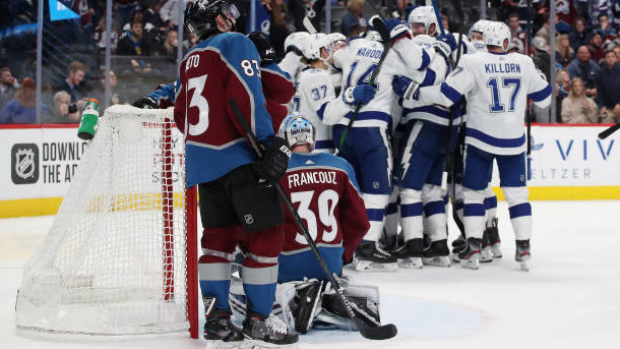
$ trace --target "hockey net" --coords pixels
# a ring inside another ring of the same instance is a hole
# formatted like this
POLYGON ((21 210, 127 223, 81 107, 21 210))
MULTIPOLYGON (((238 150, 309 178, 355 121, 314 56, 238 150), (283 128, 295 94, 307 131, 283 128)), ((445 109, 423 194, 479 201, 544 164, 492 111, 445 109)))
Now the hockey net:
POLYGON ((26 264, 16 304, 16 328, 22 334, 54 334, 112 336, 172 333, 191 329, 193 338, 197 336, 197 300, 195 191, 185 191, 184 138, 174 125, 172 110, 147 110, 126 106, 111 106, 100 120, 96 135, 87 146, 76 174, 47 236, 26 264))

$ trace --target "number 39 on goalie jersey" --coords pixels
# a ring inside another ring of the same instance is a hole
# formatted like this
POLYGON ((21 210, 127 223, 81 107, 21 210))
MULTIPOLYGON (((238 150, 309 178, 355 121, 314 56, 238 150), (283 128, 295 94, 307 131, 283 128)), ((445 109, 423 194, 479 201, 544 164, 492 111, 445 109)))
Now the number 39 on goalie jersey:
MULTIPOLYGON (((282 186, 295 207, 315 242, 330 271, 339 273, 345 260, 350 261, 355 249, 370 227, 363 200, 351 166, 345 160, 328 153, 319 153, 305 154, 293 153, 287 172, 281 181, 282 186)), ((293 218, 287 210, 283 229, 285 233, 285 245, 279 257, 279 283, 304 279, 302 277, 326 279, 306 240, 297 227, 293 218)))
POLYGON ((439 90, 432 87, 422 87, 418 98, 447 106, 457 102, 464 94, 467 98, 467 120, 466 143, 492 154, 503 155, 515 155, 524 152, 526 143, 524 131, 524 121, 528 98, 542 109, 550 104, 551 87, 537 70, 530 57, 516 53, 479 52, 475 54, 463 56, 458 66, 448 77, 439 90))

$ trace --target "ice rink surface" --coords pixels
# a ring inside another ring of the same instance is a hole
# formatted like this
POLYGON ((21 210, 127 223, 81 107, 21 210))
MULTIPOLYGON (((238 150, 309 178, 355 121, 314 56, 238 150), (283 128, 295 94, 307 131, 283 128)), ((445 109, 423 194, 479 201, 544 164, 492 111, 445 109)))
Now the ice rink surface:
MULTIPOLYGON (((514 260, 514 241, 506 204, 501 201, 498 209, 500 233, 504 258, 482 266, 479 271, 466 270, 457 265, 447 268, 427 267, 421 270, 401 270, 391 273, 362 274, 348 271, 349 275, 361 282, 380 285, 382 321, 396 323, 399 330, 398 337, 382 342, 365 341, 358 333, 338 331, 313 332, 300 338, 299 348, 428 348, 618 348, 620 328, 620 201, 577 201, 573 202, 533 202, 534 226, 530 272, 521 272, 514 260)), ((50 227, 54 216, 32 218, 0 219, 0 346, 4 348, 138 348, 161 349, 205 348, 206 341, 187 339, 187 334, 122 340, 61 342, 26 339, 15 334, 14 309, 16 291, 21 283, 23 265, 50 227)), ((457 232, 456 227, 451 224, 450 239, 455 239, 457 232)))

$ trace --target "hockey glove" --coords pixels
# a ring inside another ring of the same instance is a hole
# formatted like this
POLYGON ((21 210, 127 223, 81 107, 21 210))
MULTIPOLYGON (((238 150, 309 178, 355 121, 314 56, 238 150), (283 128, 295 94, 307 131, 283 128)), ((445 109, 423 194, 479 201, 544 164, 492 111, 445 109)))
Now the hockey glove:
POLYGON ((256 48, 259 53, 259 56, 261 60, 261 64, 265 64, 272 63, 276 62, 276 55, 275 51, 271 45, 268 38, 260 31, 255 31, 249 34, 248 33, 248 38, 252 41, 256 48))
POLYGON ((376 92, 375 87, 365 84, 363 85, 359 85, 355 87, 350 87, 346 89, 343 95, 344 101, 348 104, 352 105, 357 104, 366 104, 373 99, 376 92))
POLYGON ((392 82, 392 87, 395 93, 404 99, 417 99, 417 93, 419 89, 419 84, 404 76, 396 76, 392 82))
POLYGON ((143 97, 133 102, 132 106, 143 109, 157 109, 158 105, 154 98, 150 97, 143 97))
POLYGON ((288 142, 283 138, 275 136, 273 137, 270 145, 266 146, 262 142, 260 146, 264 149, 263 157, 253 164, 254 171, 256 172, 260 179, 265 180, 267 185, 271 185, 278 182, 285 174, 288 166, 288 162, 292 154, 288 146, 288 142))
POLYGON ((435 49, 435 50, 441 54, 447 59, 457 47, 457 44, 454 37, 451 33, 446 33, 448 34, 438 36, 435 41, 432 45, 435 49))

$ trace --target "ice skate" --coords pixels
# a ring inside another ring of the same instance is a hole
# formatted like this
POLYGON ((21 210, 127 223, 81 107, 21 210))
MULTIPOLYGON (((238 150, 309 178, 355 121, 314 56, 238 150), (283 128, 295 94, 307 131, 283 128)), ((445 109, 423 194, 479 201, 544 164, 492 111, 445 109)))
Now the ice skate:
POLYGON ((491 247, 493 258, 502 258, 501 247, 501 240, 499 235, 498 226, 498 219, 494 218, 492 222, 492 226, 487 228, 486 232, 488 233, 489 240, 491 247))
POLYGON ((424 249, 423 254, 422 260, 424 265, 428 265, 444 267, 450 267, 451 263, 450 264, 449 250, 447 246, 447 239, 440 240, 431 242, 429 247, 424 249))
POLYGON ((398 269, 398 262, 397 258, 387 251, 384 248, 379 241, 363 241, 357 248, 355 254, 354 263, 356 271, 393 271, 398 269))
POLYGON ((203 336, 208 342, 207 348, 212 349, 219 348, 241 348, 244 342, 244 337, 240 329, 239 329, 231 322, 230 315, 230 310, 213 309, 207 314, 206 319, 203 336))
POLYGON ((287 325, 281 320, 274 315, 266 316, 256 313, 250 313, 243 324, 243 334, 247 340, 250 348, 295 348, 298 341, 298 334, 289 330, 287 325))
POLYGON ((479 263, 481 248, 481 239, 475 238, 468 238, 466 247, 463 251, 458 254, 459 260, 463 268, 465 268, 477 270, 479 267, 479 263))
POLYGON ((490 244, 488 232, 486 230, 483 234, 482 243, 482 247, 480 255, 480 263, 489 263, 493 261, 493 257, 491 244, 490 244))
POLYGON ((521 270, 525 271, 529 271, 529 267, 528 262, 531 258, 530 249, 530 245, 529 240, 516 240, 516 250, 515 259, 520 265, 521 270))
POLYGON ((406 243, 395 251, 395 255, 398 259, 399 265, 404 268, 415 268, 420 269, 423 265, 422 260, 423 250, 423 239, 419 238, 415 238, 404 242, 406 243))

